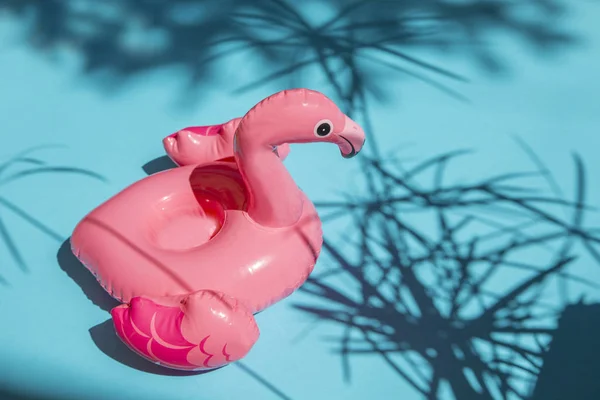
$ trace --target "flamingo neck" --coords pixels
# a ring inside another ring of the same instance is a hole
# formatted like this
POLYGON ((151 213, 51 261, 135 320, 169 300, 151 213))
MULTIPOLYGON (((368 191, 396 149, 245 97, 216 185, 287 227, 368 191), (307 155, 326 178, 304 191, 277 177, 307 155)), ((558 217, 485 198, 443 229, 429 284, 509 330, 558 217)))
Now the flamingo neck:
POLYGON ((263 226, 276 228, 291 226, 299 220, 302 214, 303 200, 300 190, 278 156, 270 145, 252 145, 251 141, 244 141, 243 135, 236 134, 234 138, 234 154, 240 172, 244 180, 249 195, 248 214, 255 222, 263 226))

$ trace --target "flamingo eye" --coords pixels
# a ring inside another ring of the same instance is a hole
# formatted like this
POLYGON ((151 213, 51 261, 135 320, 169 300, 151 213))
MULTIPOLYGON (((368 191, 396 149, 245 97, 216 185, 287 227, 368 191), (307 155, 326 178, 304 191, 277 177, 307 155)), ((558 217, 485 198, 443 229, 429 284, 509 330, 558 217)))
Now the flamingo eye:
POLYGON ((318 137, 325 137, 329 135, 333 130, 333 124, 328 120, 320 120, 315 126, 314 130, 314 134, 318 137))

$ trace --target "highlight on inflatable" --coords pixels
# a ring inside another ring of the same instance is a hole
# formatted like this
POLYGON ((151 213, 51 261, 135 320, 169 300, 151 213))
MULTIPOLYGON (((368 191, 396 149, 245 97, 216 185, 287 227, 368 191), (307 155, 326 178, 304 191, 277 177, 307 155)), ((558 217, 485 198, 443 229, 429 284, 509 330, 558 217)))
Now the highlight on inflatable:
POLYGON ((166 138, 163 143, 168 154, 180 167, 151 175, 131 185, 92 211, 79 222, 71 237, 72 251, 111 296, 123 303, 111 311, 116 332, 122 341, 134 352, 159 365, 179 370, 203 370, 214 369, 244 358, 260 335, 253 315, 291 294, 304 283, 314 267, 322 247, 321 221, 313 204, 297 186, 282 162, 289 149, 288 143, 330 142, 338 145, 343 157, 351 158, 361 150, 365 141, 364 131, 323 94, 307 89, 294 89, 277 93, 261 101, 242 117, 217 126, 187 128, 166 138))

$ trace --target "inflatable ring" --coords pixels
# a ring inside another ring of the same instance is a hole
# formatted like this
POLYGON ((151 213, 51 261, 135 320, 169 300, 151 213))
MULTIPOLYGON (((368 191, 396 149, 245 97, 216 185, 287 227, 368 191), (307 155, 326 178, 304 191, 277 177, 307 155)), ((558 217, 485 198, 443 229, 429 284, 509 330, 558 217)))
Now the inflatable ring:
MULTIPOLYGON (((111 311, 116 333, 130 349, 154 363, 180 370, 201 370, 217 368, 242 358, 249 352, 259 335, 255 314, 289 295, 302 285, 312 271, 321 250, 322 240, 321 222, 313 204, 299 189, 284 166, 275 149, 286 143, 330 142, 338 145, 344 157, 349 158, 360 152, 365 140, 364 131, 323 94, 304 88, 276 93, 257 104, 240 120, 223 125, 230 130, 233 162, 226 160, 229 149, 183 157, 179 160, 182 164, 203 158, 207 163, 186 165, 151 175, 131 185, 86 215, 77 225, 71 237, 72 251, 94 275, 105 290, 122 303, 111 311)), ((169 152, 176 160, 181 152, 173 145, 169 152)))

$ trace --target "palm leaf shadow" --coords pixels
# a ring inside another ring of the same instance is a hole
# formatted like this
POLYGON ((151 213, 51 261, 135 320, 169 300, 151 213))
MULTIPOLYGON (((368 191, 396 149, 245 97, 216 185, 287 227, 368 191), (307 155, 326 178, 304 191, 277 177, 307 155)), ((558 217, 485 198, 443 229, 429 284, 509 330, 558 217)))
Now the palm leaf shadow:
MULTIPOLYGON (((0 242, 4 244, 15 264, 25 273, 30 272, 23 253, 2 217, 3 213, 10 213, 25 222, 38 231, 59 242, 64 240, 63 236, 12 201, 7 196, 7 189, 12 182, 23 180, 35 175, 43 174, 58 175, 78 175, 101 181, 106 181, 103 176, 87 169, 67 166, 48 165, 44 160, 34 156, 35 153, 46 149, 63 147, 54 145, 44 145, 27 149, 0 163, 0 242)), ((9 285, 8 281, 0 275, 0 284, 9 285)))
POLYGON ((157 68, 178 67, 184 70, 190 81, 187 103, 195 97, 198 87, 213 82, 221 70, 214 62, 246 51, 259 63, 264 76, 241 86, 239 90, 249 90, 278 79, 286 79, 286 85, 298 86, 305 68, 317 67, 347 109, 360 108, 361 98, 369 94, 380 101, 388 97, 391 72, 399 79, 406 77, 423 81, 457 98, 464 99, 457 90, 448 85, 467 81, 463 76, 415 56, 414 53, 425 50, 440 54, 457 54, 493 73, 503 72, 509 64, 496 47, 487 45, 485 39, 491 32, 506 31, 539 51, 557 51, 578 41, 575 34, 563 28, 560 19, 569 3, 559 0, 539 0, 530 4, 526 12, 521 12, 520 5, 508 0, 484 2, 449 2, 442 0, 420 1, 316 0, 298 3, 287 0, 224 0, 216 2, 177 0, 162 2, 147 0, 81 5, 76 0, 3 0, 0 9, 20 20, 29 22, 24 37, 28 44, 49 56, 66 45, 80 54, 84 62, 83 73, 112 89, 131 77, 157 68), (331 14, 322 21, 314 21, 316 14, 313 7, 328 8, 331 14))
MULTIPOLYGON (((598 289, 597 284, 569 272, 569 268, 577 258, 576 243, 595 260, 600 236, 583 227, 584 214, 591 210, 585 203, 585 169, 581 160, 575 156, 575 199, 571 201, 531 190, 531 186, 518 182, 532 174, 505 174, 466 184, 446 184, 443 176, 448 163, 466 152, 451 152, 427 160, 409 169, 372 160, 365 162, 365 175, 370 180, 371 190, 361 198, 351 197, 343 201, 317 204, 320 209, 338 215, 350 215, 354 237, 345 237, 337 243, 326 239, 324 246, 329 271, 311 277, 300 290, 312 297, 316 302, 295 303, 294 307, 317 318, 339 325, 343 332, 339 337, 329 338, 338 345, 333 350, 341 355, 344 378, 350 380, 350 357, 360 355, 377 355, 418 393, 429 399, 438 399, 445 382, 456 399, 528 398, 536 382, 550 338, 556 333, 555 322, 569 298, 565 285, 578 284, 598 289), (561 283, 561 305, 552 304, 543 294, 549 283, 554 281, 561 283), (494 284, 494 276, 512 271, 522 277, 500 291, 494 284), (430 223, 413 223, 412 213, 426 214, 430 223), (557 208, 568 215, 568 219, 560 218, 557 208), (340 275, 353 285, 341 285, 340 275), (545 252, 545 257, 529 255, 545 252)), ((546 169, 538 163, 540 178, 553 182, 546 169)))
POLYGON ((544 356, 544 363, 530 400, 557 400, 571 398, 586 400, 592 400, 600 398, 600 384, 595 373, 598 354, 600 353, 600 343, 598 339, 598 332, 600 328, 600 304, 587 305, 581 302, 565 307, 560 317, 558 326, 548 350, 544 356))

